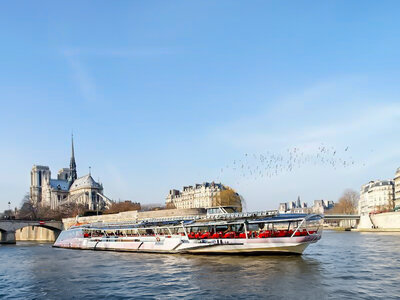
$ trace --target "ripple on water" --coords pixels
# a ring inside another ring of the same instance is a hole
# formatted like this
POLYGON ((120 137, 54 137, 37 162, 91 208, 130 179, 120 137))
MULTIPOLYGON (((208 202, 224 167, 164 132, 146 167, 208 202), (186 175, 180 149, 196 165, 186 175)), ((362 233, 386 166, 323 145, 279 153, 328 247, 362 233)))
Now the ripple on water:
POLYGON ((83 251, 51 248, 50 244, 20 243, 16 246, 0 246, 0 258, 6 258, 0 265, 0 298, 57 299, 139 298, 144 299, 184 298, 199 299, 235 299, 239 298, 254 299, 266 298, 271 299, 372 299, 380 298, 393 299, 400 295, 400 263, 400 235, 325 232, 321 242, 309 247, 303 256, 210 256, 170 255, 83 251))

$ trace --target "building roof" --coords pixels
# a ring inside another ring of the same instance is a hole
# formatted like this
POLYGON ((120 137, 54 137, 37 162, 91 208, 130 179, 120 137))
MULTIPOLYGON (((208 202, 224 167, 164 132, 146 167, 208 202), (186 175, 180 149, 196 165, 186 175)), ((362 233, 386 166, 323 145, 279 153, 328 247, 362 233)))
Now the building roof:
POLYGON ((362 186, 361 191, 363 193, 367 192, 373 188, 375 187, 384 186, 394 186, 394 181, 390 180, 374 180, 376 181, 371 181, 368 183, 362 186))
POLYGON ((93 179, 90 174, 88 174, 77 179, 73 182, 70 188, 71 191, 76 190, 82 188, 91 188, 102 189, 102 186, 93 179))
POLYGON ((210 182, 204 182, 201 184, 196 184, 193 186, 185 186, 183 187, 183 191, 185 191, 187 189, 201 189, 203 187, 207 188, 210 187, 215 187, 221 189, 225 188, 224 187, 221 183, 217 183, 213 182, 209 183, 210 182))
POLYGON ((50 179, 50 185, 52 189, 60 190, 64 191, 68 191, 69 189, 69 184, 67 180, 64 180, 50 179))
POLYGON ((33 165, 33 168, 31 169, 42 169, 49 170, 49 167, 48 166, 40 165, 33 165))
POLYGON ((400 178, 400 167, 398 168, 397 169, 395 175, 395 179, 396 179, 400 178))

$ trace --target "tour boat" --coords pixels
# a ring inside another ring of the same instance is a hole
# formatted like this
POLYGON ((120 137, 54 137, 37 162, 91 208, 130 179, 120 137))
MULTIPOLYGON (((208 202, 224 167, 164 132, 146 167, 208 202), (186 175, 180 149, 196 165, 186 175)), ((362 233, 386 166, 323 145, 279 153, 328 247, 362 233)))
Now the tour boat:
POLYGON ((53 247, 77 249, 123 251, 140 252, 171 253, 208 254, 259 254, 276 253, 301 254, 311 244, 316 242, 321 238, 322 230, 322 216, 311 214, 283 214, 231 213, 232 214, 213 215, 191 220, 186 219, 142 221, 141 223, 133 224, 120 223, 116 224, 91 224, 76 226, 61 232, 53 247))

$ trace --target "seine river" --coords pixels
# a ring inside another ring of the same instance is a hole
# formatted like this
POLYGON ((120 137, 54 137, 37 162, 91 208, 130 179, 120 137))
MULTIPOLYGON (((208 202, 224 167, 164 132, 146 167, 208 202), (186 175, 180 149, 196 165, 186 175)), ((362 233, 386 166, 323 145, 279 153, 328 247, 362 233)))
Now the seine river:
POLYGON ((203 256, 147 254, 83 251, 51 248, 51 244, 21 242, 14 246, 0 246, 0 299, 92 299, 105 298, 110 299, 129 298, 152 299, 186 298, 191 299, 314 299, 400 299, 400 233, 375 233, 335 232, 325 231, 320 242, 310 246, 302 256, 203 256))

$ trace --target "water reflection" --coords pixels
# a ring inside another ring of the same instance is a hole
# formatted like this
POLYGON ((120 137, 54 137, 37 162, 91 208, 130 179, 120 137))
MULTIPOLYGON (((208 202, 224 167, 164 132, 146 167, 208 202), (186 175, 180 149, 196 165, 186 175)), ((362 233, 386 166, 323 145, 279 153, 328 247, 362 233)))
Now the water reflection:
MULTIPOLYGON (((320 271, 319 262, 312 259, 306 259, 300 256, 255 256, 251 257, 237 256, 205 256, 190 258, 190 263, 195 271, 190 276, 192 282, 196 283, 199 289, 205 291, 212 295, 228 296, 233 295, 240 297, 256 297, 260 295, 266 295, 284 297, 295 297, 299 289, 303 290, 303 296, 315 296, 315 290, 311 291, 304 289, 304 282, 308 282, 311 284, 320 284, 320 271)), ((317 293, 321 294, 322 290, 317 293)))

